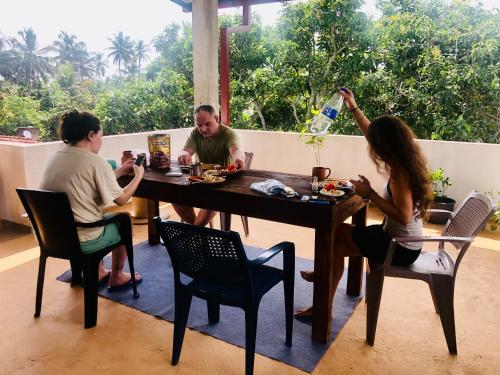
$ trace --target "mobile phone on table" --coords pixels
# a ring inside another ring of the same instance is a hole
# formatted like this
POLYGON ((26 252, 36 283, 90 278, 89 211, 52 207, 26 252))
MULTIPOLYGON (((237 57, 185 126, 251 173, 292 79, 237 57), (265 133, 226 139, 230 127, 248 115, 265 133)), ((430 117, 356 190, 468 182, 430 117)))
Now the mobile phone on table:
POLYGON ((139 154, 135 162, 135 165, 139 166, 142 165, 145 159, 146 155, 144 154, 139 154))

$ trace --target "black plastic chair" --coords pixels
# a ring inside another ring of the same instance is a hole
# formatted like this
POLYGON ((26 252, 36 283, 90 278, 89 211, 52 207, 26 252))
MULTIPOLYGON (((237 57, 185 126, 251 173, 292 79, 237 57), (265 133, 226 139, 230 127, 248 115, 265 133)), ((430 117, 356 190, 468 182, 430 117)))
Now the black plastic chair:
POLYGON ((286 346, 292 346, 295 252, 294 243, 283 242, 271 248, 253 260, 248 260, 239 234, 231 231, 226 232, 177 222, 165 221, 155 218, 162 240, 168 251, 174 271, 175 291, 175 311, 172 365, 178 364, 189 313, 192 295, 207 300, 208 319, 210 323, 218 323, 220 304, 239 307, 245 311, 246 338, 246 375, 253 374, 257 320, 259 304, 263 295, 282 280, 284 285, 286 328, 286 346), (279 252, 283 252, 283 270, 263 265, 279 252))
POLYGON ((366 340, 369 345, 374 345, 376 331, 383 286, 385 276, 421 280, 428 284, 434 304, 435 311, 439 314, 448 348, 450 354, 457 354, 457 350, 454 311, 454 291, 455 281, 459 265, 475 236, 483 229, 495 210, 492 200, 485 195, 475 192, 471 192, 450 216, 441 236, 425 237, 418 236, 394 238, 391 242, 384 264, 370 264, 366 287, 367 317, 366 340), (414 263, 407 267, 400 267, 391 265, 396 246, 399 242, 433 242, 439 244, 436 252, 423 251, 414 263), (450 243, 459 251, 456 260, 452 258, 444 248, 446 242, 450 243))
POLYGON ((47 258, 51 257, 70 260, 72 274, 72 285, 82 284, 82 270, 83 273, 85 328, 91 328, 95 326, 97 321, 98 281, 98 270, 99 264, 103 257, 120 244, 125 244, 133 283, 133 290, 134 298, 138 298, 133 261, 133 255, 132 232, 130 216, 126 213, 120 213, 108 216, 102 220, 92 223, 75 223, 68 196, 63 192, 22 189, 18 187, 17 192, 27 213, 40 246, 40 254, 36 298, 35 318, 40 316, 46 263, 47 258), (85 254, 81 252, 77 231, 77 227, 91 228, 104 226, 113 222, 119 222, 120 228, 121 242, 91 254, 85 254))

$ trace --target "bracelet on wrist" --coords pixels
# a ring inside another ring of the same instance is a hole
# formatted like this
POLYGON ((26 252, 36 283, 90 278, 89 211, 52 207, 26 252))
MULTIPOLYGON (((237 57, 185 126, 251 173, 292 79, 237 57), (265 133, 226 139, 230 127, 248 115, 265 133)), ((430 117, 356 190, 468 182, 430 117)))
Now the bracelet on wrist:
POLYGON ((357 110, 358 108, 359 110, 359 106, 354 107, 356 108, 351 109, 347 110, 352 113, 353 112, 357 110))

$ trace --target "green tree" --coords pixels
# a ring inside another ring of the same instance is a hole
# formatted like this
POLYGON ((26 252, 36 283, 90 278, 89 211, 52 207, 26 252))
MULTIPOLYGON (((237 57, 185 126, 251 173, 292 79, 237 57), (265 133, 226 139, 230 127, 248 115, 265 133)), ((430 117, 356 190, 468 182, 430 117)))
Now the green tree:
POLYGON ((137 62, 138 69, 139 75, 141 72, 141 64, 146 61, 148 60, 148 47, 143 40, 140 40, 135 43, 135 55, 137 62))
POLYGON ((106 59, 105 58, 103 53, 96 53, 92 58, 93 69, 95 78, 99 81, 105 76, 107 68, 108 68, 108 63, 106 59))
POLYGON ((498 142, 500 138, 499 86, 500 64, 500 38, 496 30, 500 29, 500 15, 463 3, 447 3, 423 0, 419 1, 383 1, 381 5, 384 15, 375 25, 377 45, 373 53, 376 69, 360 77, 357 86, 357 93, 365 105, 369 115, 374 116, 383 113, 392 113, 405 118, 419 138, 469 141, 498 142))
POLYGON ((130 62, 133 56, 133 43, 129 36, 125 36, 122 31, 117 34, 115 34, 113 38, 107 38, 112 43, 112 47, 109 48, 111 51, 108 56, 113 58, 113 63, 118 65, 118 71, 120 76, 122 72, 122 64, 126 64, 130 62))
POLYGON ((183 75, 188 82, 193 86, 192 41, 192 27, 188 24, 184 23, 181 25, 175 24, 167 25, 161 34, 154 38, 153 45, 156 51, 160 56, 148 67, 146 75, 148 79, 153 80, 155 76, 165 67, 178 72, 183 75))
POLYGON ((15 135, 17 127, 33 126, 40 127, 47 118, 48 114, 40 110, 40 101, 27 97, 19 96, 11 92, 5 92, 0 94, 0 134, 15 135))
POLYGON ((26 94, 30 96, 33 86, 38 84, 41 80, 46 81, 52 69, 49 58, 45 56, 45 51, 42 49, 38 49, 38 45, 36 39, 36 35, 32 28, 26 28, 18 32, 20 40, 13 38, 9 41, 13 48, 0 58, 0 69, 5 69, 4 64, 10 64, 8 76, 13 82, 22 84, 26 90, 26 94))
POLYGON ((157 75, 156 81, 145 81, 138 79, 128 81, 121 87, 105 93, 100 97, 96 107, 96 112, 103 123, 105 134, 117 134, 192 126, 192 108, 193 96, 192 89, 186 80, 178 73, 166 68, 157 75))

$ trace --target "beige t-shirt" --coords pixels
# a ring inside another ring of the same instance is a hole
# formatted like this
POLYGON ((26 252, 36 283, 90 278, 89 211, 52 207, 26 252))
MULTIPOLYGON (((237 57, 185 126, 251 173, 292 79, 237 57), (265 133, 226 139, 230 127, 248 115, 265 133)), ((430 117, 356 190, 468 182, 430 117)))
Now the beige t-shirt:
MULTIPOLYGON (((85 149, 73 146, 68 146, 50 156, 44 171, 40 188, 45 190, 60 191, 67 193, 73 212, 75 221, 85 223, 93 222, 103 219, 103 207, 110 204, 124 192, 117 182, 115 175, 110 165, 100 156, 85 149)), ((79 241, 85 241, 97 238, 102 234, 103 227, 95 228, 78 228, 79 241)))

